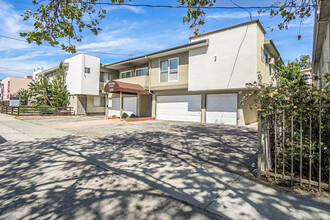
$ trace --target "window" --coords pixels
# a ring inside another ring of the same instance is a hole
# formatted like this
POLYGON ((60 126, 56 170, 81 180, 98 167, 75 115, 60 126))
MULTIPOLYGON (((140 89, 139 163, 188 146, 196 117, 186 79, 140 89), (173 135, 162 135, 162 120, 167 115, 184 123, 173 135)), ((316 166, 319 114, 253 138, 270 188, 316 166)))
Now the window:
POLYGON ((268 55, 262 47, 261 50, 261 54, 262 60, 268 64, 269 62, 268 55))
POLYGON ((160 63, 160 82, 168 82, 168 61, 163 61, 161 62, 160 63))
POLYGON ((94 107, 105 107, 105 97, 94 97, 94 107))
POLYGON ((111 80, 111 73, 101 72, 100 73, 100 82, 107 82, 111 80))
POLYGON ((130 78, 131 76, 131 71, 125 71, 127 72, 122 72, 121 74, 121 78, 130 78))
POLYGON ((173 58, 175 59, 170 59, 167 61, 161 61, 160 64, 160 82, 173 82, 178 80, 178 71, 179 59, 177 58, 173 58))
POLYGON ((167 81, 177 81, 178 79, 178 59, 170 59, 169 61, 169 65, 170 69, 169 80, 167 81))
POLYGON ((86 67, 85 68, 85 74, 90 74, 90 68, 86 67))
POLYGON ((135 74, 137 76, 148 76, 148 68, 143 68, 139 69, 136 69, 135 74))
POLYGON ((303 75, 303 79, 305 80, 309 80, 310 78, 310 76, 308 75, 303 75))

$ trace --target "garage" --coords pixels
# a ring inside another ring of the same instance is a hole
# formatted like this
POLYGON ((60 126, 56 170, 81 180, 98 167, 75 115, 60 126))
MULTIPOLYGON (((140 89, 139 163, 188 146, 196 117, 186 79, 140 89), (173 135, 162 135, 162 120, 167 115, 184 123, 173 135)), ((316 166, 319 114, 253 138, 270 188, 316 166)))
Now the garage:
POLYGON ((235 93, 228 93, 226 94, 208 94, 206 97, 206 123, 228 124, 229 125, 237 125, 237 94, 235 93))
MULTIPOLYGON (((126 113, 130 116, 133 112, 136 116, 137 114, 137 97, 124 97, 123 100, 123 114, 124 112, 126 113)), ((111 98, 113 99, 109 99, 109 115, 110 117, 114 115, 116 115, 118 118, 120 115, 120 98, 111 98)))
POLYGON ((156 120, 167 120, 180 121, 197 122, 201 122, 201 95, 176 95, 174 96, 157 96, 156 115, 156 120))

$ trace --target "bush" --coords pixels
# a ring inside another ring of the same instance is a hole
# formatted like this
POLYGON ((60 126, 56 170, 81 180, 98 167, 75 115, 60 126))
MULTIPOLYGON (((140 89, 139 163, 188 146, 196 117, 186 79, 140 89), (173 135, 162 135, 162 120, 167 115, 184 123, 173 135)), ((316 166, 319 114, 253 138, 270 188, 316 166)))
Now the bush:
POLYGON ((113 118, 117 118, 117 116, 115 115, 110 116, 113 118))
POLYGON ((122 115, 122 118, 126 119, 126 118, 130 116, 128 114, 124 112, 122 115))
POLYGON ((130 118, 136 118, 136 116, 133 112, 130 116, 130 118))

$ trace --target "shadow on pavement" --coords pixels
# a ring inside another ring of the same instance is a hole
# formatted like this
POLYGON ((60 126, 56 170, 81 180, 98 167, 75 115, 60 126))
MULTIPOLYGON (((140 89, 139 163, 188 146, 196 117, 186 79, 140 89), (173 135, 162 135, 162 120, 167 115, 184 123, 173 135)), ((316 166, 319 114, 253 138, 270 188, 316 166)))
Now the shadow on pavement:
POLYGON ((7 140, 0 135, 0 144, 7 142, 7 140))
MULTIPOLYGON (((229 218, 230 216, 217 210, 234 205, 238 207, 248 204, 260 218, 271 218, 275 216, 279 218, 295 218, 295 213, 290 214, 284 209, 292 203, 294 208, 308 214, 304 218, 313 218, 319 213, 329 213, 329 203, 311 199, 311 196, 294 196, 290 194, 279 199, 277 190, 260 191, 250 182, 239 181, 238 173, 243 172, 255 160, 256 146, 255 133, 243 129, 219 127, 216 132, 204 128, 192 126, 184 127, 172 127, 171 133, 158 131, 115 134, 93 141, 84 137, 74 136, 52 139, 41 142, 23 142, 1 147, 0 172, 0 217, 15 218, 61 218, 68 219, 80 217, 88 219, 94 218, 99 219, 191 219, 213 219, 222 217, 229 218), (232 199, 224 201, 217 200, 231 184, 235 185, 227 196, 232 199), (307 205, 301 202, 308 200, 314 205, 307 205), (203 211, 205 209, 217 214, 217 216, 203 211), (259 199, 251 199, 251 195, 259 199), (211 210, 207 208, 212 204, 211 210)), ((246 215, 249 210, 239 208, 235 210, 237 218, 251 218, 246 215)))

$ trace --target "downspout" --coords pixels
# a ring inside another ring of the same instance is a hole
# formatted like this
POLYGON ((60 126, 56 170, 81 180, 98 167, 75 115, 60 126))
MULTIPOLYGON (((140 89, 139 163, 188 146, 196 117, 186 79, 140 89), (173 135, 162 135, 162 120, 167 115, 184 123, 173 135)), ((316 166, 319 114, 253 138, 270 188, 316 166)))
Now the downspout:
POLYGON ((149 93, 151 93, 151 62, 149 58, 147 57, 149 56, 145 56, 145 57, 148 61, 149 65, 148 63, 149 66, 148 67, 149 83, 149 87, 148 85, 149 89, 149 93))

